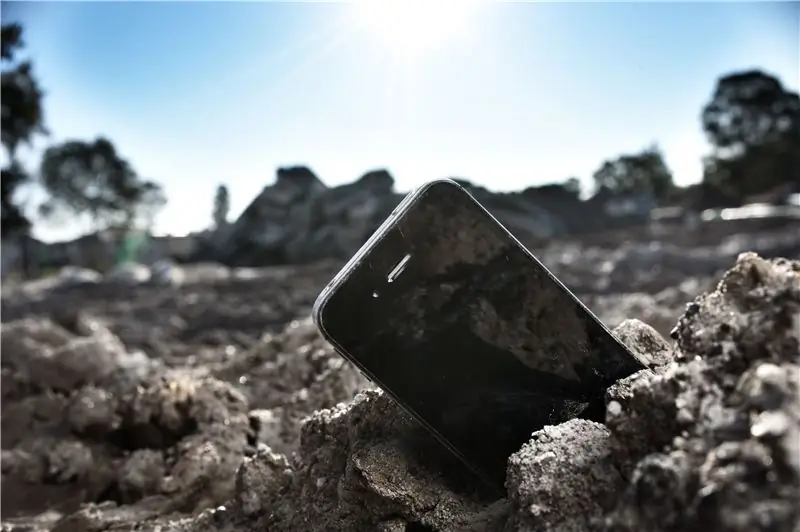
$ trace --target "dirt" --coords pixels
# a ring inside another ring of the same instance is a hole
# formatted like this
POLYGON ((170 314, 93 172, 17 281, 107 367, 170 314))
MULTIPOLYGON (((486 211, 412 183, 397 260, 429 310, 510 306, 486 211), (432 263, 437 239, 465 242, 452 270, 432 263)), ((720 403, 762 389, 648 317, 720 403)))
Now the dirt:
POLYGON ((744 254, 722 276, 706 272, 636 293, 585 291, 583 299, 650 367, 608 389, 606 424, 577 419, 540 430, 508 461, 507 496, 498 500, 475 484, 442 449, 381 391, 373 388, 324 342, 308 318, 313 299, 339 264, 232 272, 212 267, 187 267, 185 281, 177 286, 100 284, 42 289, 4 286, 2 313, 2 524, 4 530, 220 530, 321 531, 530 530, 567 531, 798 530, 800 526, 800 365, 800 262, 744 254))

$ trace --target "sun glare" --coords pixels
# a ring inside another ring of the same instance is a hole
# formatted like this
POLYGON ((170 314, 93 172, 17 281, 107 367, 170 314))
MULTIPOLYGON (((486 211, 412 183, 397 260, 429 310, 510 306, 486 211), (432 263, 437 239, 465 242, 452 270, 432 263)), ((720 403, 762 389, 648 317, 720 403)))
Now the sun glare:
POLYGON ((445 44, 463 36, 468 32, 476 1, 472 0, 355 0, 353 4, 355 21, 360 28, 374 34, 381 39, 396 53, 411 59, 424 54, 434 48, 445 44))

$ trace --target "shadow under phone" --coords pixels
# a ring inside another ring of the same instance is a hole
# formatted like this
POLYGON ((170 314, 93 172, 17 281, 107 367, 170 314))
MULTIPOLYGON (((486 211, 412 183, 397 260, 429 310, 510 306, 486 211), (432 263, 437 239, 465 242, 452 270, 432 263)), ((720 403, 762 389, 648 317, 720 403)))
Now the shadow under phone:
POLYGON ((507 459, 540 428, 578 417, 603 421, 603 393, 614 381, 645 368, 552 274, 458 184, 445 180, 431 183, 411 195, 321 295, 315 308, 315 318, 324 336, 345 356, 405 407, 439 439, 488 483, 503 493, 507 459))

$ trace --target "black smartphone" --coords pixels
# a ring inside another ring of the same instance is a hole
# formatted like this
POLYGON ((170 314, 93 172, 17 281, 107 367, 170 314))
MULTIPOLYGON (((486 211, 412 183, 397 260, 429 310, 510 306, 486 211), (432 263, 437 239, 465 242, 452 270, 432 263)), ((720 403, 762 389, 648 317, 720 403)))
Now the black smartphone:
POLYGON ((399 403, 488 484, 503 493, 507 459, 523 445, 536 430, 577 417, 604 420, 604 392, 610 384, 645 367, 607 328, 462 186, 448 179, 427 183, 407 196, 374 234, 324 289, 314 305, 314 320, 326 339, 346 358, 399 403))

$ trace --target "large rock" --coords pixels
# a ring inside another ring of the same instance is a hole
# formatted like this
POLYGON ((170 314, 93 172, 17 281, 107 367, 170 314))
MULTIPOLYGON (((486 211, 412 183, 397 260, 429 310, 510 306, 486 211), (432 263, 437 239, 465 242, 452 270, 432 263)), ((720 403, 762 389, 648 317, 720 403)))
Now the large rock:
POLYGON ((104 280, 110 283, 125 285, 135 285, 150 281, 152 276, 151 271, 147 266, 136 263, 122 263, 114 267, 105 274, 104 280))
POLYGON ((577 531, 587 530, 613 506, 618 492, 624 485, 624 480, 611 459, 608 430, 601 424, 579 419, 574 419, 557 426, 549 426, 535 433, 530 442, 510 458, 507 485, 514 512, 510 524, 514 530, 577 531))
MULTIPOLYGON (((216 235, 213 252, 218 259, 230 264, 251 266, 256 265, 309 262, 323 258, 347 258, 359 248, 399 202, 403 195, 394 192, 394 180, 386 170, 377 170, 369 172, 353 183, 331 188, 326 187, 307 167, 280 168, 275 184, 265 187, 232 225, 216 235)), ((545 238, 566 231, 563 222, 528 196, 520 193, 494 193, 465 181, 460 182, 520 239, 545 238)))
POLYGON ((641 372, 619 383, 608 392, 608 426, 611 432, 614 458, 628 483, 607 523, 612 530, 703 530, 712 531, 797 530, 800 525, 800 394, 798 390, 800 379, 800 262, 781 259, 767 261, 750 252, 740 256, 735 267, 726 273, 716 290, 690 303, 673 334, 678 340, 677 361, 661 372, 641 372))
POLYGON ((184 282, 185 278, 185 275, 182 269, 173 261, 169 259, 159 259, 150 266, 151 277, 151 281, 163 285, 178 285, 184 282))
POLYGON ((61 269, 59 273, 59 278, 57 282, 59 286, 78 286, 84 284, 96 284, 102 280, 102 274, 90 269, 70 266, 68 266, 61 269))

